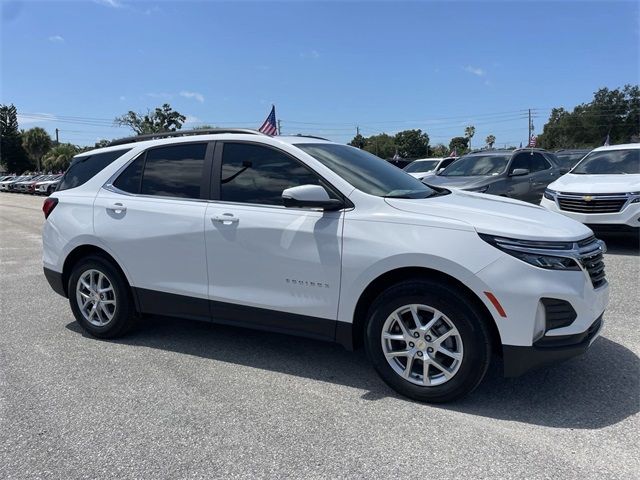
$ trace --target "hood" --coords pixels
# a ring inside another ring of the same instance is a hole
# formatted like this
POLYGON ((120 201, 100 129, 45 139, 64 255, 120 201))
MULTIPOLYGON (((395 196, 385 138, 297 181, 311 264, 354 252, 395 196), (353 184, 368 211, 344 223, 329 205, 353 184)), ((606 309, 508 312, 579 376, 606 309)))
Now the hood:
POLYGON ((450 194, 426 199, 400 199, 386 198, 387 203, 396 209, 417 214, 459 220, 473 226, 477 232, 513 238, 529 240, 547 240, 570 241, 583 239, 593 234, 591 230, 582 224, 560 214, 549 211, 539 206, 503 197, 453 190, 450 194))
POLYGON ((420 179, 430 175, 432 171, 427 171, 425 172, 407 172, 407 173, 415 178, 420 179))
POLYGON ((549 189, 566 193, 619 193, 636 192, 640 191, 640 174, 612 174, 608 175, 582 174, 574 174, 568 173, 555 181, 548 186, 549 189))
POLYGON ((460 189, 473 188, 483 186, 491 180, 498 178, 495 176, 448 176, 434 175, 427 178, 423 179, 425 183, 443 187, 462 188, 460 189))

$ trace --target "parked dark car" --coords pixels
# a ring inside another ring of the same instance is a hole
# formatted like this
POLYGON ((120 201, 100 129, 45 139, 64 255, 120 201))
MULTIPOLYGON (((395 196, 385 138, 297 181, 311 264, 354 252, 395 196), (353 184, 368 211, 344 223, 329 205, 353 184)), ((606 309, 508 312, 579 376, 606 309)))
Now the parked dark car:
POLYGON ((567 172, 573 168, 582 158, 592 150, 589 149, 562 149, 554 152, 558 164, 563 171, 567 172))
POLYGON ((448 167, 435 175, 423 179, 423 183, 439 187, 452 187, 477 192, 509 197, 533 203, 539 203, 547 185, 561 176, 561 170, 554 160, 550 152, 540 149, 527 148, 512 150, 494 150, 475 152, 462 156, 448 167))

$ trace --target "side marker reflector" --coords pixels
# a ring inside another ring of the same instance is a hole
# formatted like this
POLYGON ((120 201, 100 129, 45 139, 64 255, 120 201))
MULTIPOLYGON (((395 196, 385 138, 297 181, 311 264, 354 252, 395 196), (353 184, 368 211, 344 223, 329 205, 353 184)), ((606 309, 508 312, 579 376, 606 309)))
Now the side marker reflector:
POLYGON ((505 311, 495 296, 490 292, 484 292, 484 293, 495 308, 498 313, 501 317, 506 318, 507 316, 505 311))

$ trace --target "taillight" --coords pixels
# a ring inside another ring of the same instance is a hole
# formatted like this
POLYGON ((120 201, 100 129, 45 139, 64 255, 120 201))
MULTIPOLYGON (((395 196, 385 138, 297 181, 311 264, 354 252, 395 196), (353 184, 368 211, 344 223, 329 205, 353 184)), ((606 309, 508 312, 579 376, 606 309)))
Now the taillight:
POLYGON ((56 198, 50 197, 46 199, 45 198, 42 209, 44 213, 45 218, 46 220, 58 203, 58 199, 56 198))

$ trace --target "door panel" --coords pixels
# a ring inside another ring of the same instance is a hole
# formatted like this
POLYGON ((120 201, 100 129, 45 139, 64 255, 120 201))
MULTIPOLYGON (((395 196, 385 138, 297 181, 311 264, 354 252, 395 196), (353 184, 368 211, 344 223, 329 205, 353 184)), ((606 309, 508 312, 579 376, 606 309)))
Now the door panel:
POLYGON ((317 317, 336 320, 340 285, 343 212, 326 212, 270 206, 248 205, 213 202, 207 208, 205 224, 210 284, 208 293, 213 301, 213 316, 225 314, 226 307, 216 308, 216 302, 228 303, 290 313, 307 317, 317 317))
POLYGON ((94 206, 94 218, 95 232, 114 253, 127 270, 133 287, 204 298, 208 298, 208 283, 204 234, 204 221, 207 203, 203 201, 130 195, 123 194, 103 188, 96 198, 94 206))

